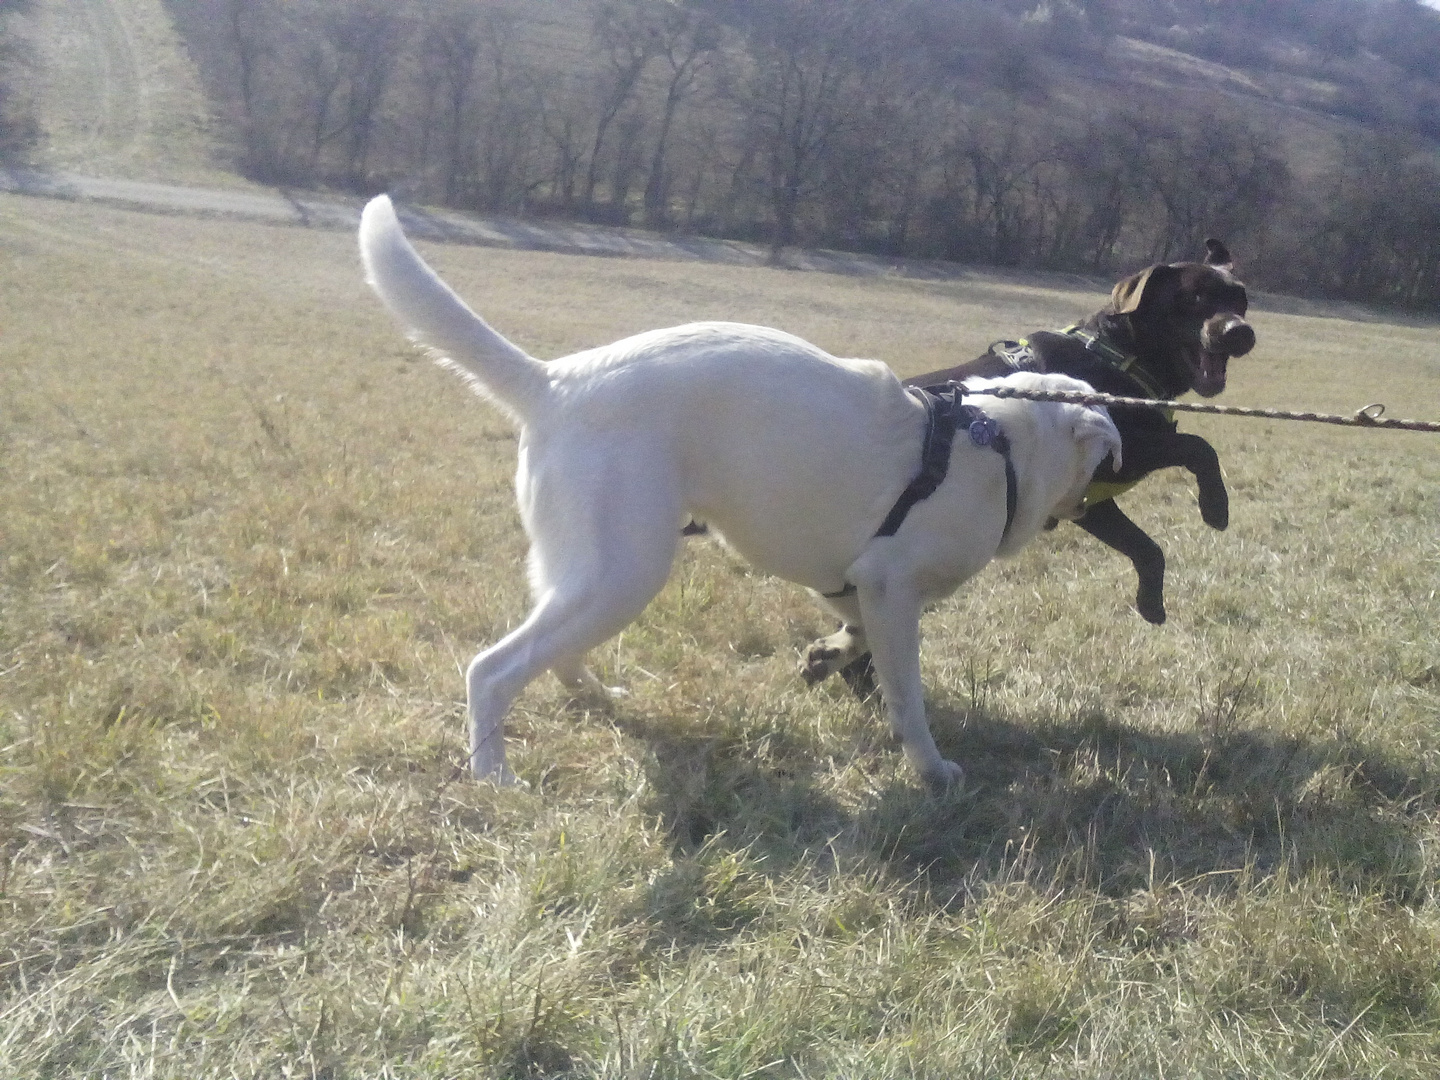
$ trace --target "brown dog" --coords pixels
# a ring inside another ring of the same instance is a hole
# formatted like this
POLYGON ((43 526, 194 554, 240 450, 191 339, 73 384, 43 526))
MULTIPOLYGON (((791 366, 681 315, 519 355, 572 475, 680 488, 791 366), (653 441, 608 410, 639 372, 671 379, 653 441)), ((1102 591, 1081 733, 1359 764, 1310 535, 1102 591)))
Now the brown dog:
MULTIPOLYGON (((1089 383, 1099 391, 1120 396, 1172 399, 1192 390, 1210 398, 1225 390, 1228 358, 1246 355, 1256 344, 1255 332, 1244 318, 1249 303, 1244 285, 1233 276, 1231 256, 1224 243, 1208 239, 1206 261, 1155 265, 1116 284, 1109 304, 1079 325, 1060 332, 1041 331, 1022 343, 998 343, 984 356, 968 364, 906 380, 915 386, 1023 369, 1066 374, 1089 383)), ((1115 408, 1111 413, 1122 437, 1123 468, 1117 473, 1106 463, 1098 470, 1078 526, 1131 559, 1139 578, 1136 608, 1152 624, 1166 621, 1163 599, 1164 554, 1157 544, 1126 516, 1113 499, 1156 469, 1182 465, 1195 475, 1202 520, 1219 531, 1228 527, 1228 497, 1215 450, 1200 436, 1179 432, 1172 416, 1162 408, 1115 408)))
MULTIPOLYGON (((1211 239, 1204 261, 1154 265, 1116 284, 1108 304, 1079 325, 1060 331, 1041 331, 1020 342, 1000 341, 976 361, 907 379, 909 385, 924 386, 979 376, 992 377, 1019 370, 1065 374, 1085 381, 1099 391, 1117 396, 1172 399, 1192 390, 1212 398, 1225 389, 1228 359, 1246 354, 1255 346, 1255 332, 1245 320, 1248 302, 1245 286, 1233 276, 1231 256, 1224 243, 1211 239)), ((1109 461, 1102 463, 1087 494, 1085 511, 1075 524, 1132 560, 1139 580, 1135 606, 1146 620, 1159 625, 1166 620, 1163 593, 1165 558, 1162 550, 1113 500, 1156 469, 1182 465, 1195 475, 1202 520, 1219 531, 1228 526, 1228 497, 1215 449, 1200 436, 1179 432, 1172 414, 1162 407, 1111 408, 1110 412, 1122 439, 1122 468, 1116 472, 1109 461)), ((838 670, 861 695, 874 688, 865 655, 857 657, 843 630, 807 649, 801 674, 812 683, 838 670)))

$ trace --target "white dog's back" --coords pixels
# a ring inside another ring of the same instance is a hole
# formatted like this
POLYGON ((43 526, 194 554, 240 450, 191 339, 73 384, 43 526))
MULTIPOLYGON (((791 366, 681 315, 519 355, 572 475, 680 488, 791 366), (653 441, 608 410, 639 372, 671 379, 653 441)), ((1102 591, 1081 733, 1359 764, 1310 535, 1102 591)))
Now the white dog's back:
POLYGON ((520 501, 526 513, 529 462, 556 455, 606 491, 638 485, 673 502, 676 517, 702 519, 762 570, 823 590, 840 589, 844 573, 916 470, 925 412, 879 361, 838 359, 791 334, 763 327, 721 322, 698 323, 644 333, 547 363, 532 358, 491 328, 432 272, 406 240, 387 197, 373 199, 362 216, 360 245, 368 279, 391 312, 420 340, 517 420, 525 430, 520 501))

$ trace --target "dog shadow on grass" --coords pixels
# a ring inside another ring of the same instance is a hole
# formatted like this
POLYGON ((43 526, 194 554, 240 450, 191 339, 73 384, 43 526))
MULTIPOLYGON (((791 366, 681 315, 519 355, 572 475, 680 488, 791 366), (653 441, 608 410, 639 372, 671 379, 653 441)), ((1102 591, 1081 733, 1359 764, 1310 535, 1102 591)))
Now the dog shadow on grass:
POLYGON ((865 866, 904 882, 938 905, 955 904, 990 884, 1022 879, 1047 887, 1078 887, 1115 897, 1174 883, 1224 889, 1277 871, 1317 868, 1354 887, 1380 891, 1398 902, 1419 901, 1434 874, 1410 815, 1434 804, 1433 784, 1378 751, 1337 734, 1310 738, 1281 736, 1221 718, 1199 730, 1159 734, 1135 729, 1096 711, 1077 717, 1017 717, 942 700, 928 706, 940 752, 964 765, 965 789, 936 796, 899 771, 867 797, 842 799, 822 780, 804 736, 775 727, 756 742, 714 734, 678 735, 673 729, 637 731, 652 748, 651 805, 671 830, 679 852, 674 873, 656 882, 654 911, 684 937, 725 934, 752 914, 746 881, 842 862, 865 866))
POLYGON ((1424 896, 1431 868, 1409 816, 1417 804, 1433 802, 1433 785, 1378 750, 1339 735, 1318 737, 1283 736, 1223 719, 1200 730, 1160 733, 1137 730, 1097 711, 1077 718, 1016 720, 988 710, 940 705, 931 708, 940 751, 966 766, 967 790, 945 801, 945 813, 926 807, 923 793, 898 787, 886 792, 865 815, 864 832, 894 838, 890 856, 927 878, 938 897, 975 880, 991 880, 1020 870, 1043 880, 1083 884, 1110 895, 1205 878, 1221 888, 1241 875, 1266 877, 1283 865, 1296 869, 1320 868, 1357 887, 1378 888, 1399 901, 1424 896))

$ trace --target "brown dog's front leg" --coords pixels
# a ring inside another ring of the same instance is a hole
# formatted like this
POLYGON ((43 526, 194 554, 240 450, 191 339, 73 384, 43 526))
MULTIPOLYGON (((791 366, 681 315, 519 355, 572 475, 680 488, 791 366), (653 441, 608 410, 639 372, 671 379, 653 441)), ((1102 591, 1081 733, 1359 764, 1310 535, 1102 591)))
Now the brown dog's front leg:
POLYGON ((1229 522, 1229 500, 1217 453, 1206 440, 1198 436, 1180 433, 1176 438, 1184 443, 1184 464, 1195 477, 1198 485, 1198 499, 1202 520, 1209 526, 1218 530, 1227 529, 1229 522))
POLYGON ((872 655, 867 651, 850 662, 838 671, 840 676, 855 696, 863 701, 879 693, 872 655))

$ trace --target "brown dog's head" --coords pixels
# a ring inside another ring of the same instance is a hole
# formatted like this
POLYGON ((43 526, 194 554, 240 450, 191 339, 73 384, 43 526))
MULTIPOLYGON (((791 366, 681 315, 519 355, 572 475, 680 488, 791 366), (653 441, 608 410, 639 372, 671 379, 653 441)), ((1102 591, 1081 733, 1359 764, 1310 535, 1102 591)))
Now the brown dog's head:
POLYGON ((1188 387, 1205 397, 1212 397, 1225 390, 1228 358, 1246 355, 1255 346, 1255 333, 1244 317, 1249 303, 1244 285, 1232 275, 1232 261, 1227 247, 1218 240, 1208 239, 1206 261, 1155 265, 1116 284, 1107 313, 1129 316, 1137 347, 1148 355, 1179 364, 1174 374, 1188 387))

